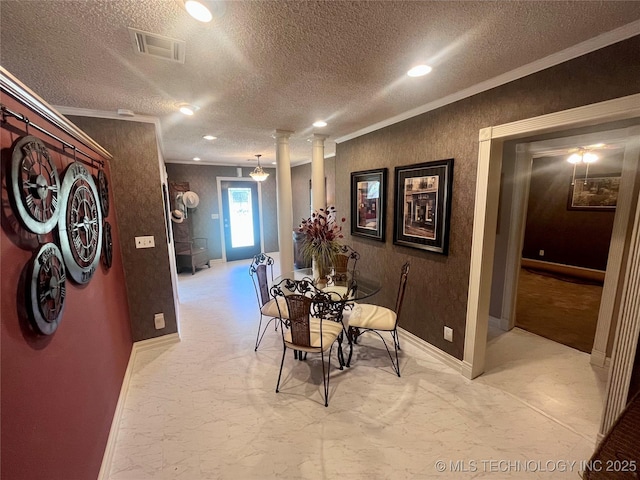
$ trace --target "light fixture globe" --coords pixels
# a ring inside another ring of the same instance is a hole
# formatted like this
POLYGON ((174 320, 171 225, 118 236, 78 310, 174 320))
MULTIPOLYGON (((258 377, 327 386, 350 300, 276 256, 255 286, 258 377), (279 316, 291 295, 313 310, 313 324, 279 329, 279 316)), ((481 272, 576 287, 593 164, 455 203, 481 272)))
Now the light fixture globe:
POLYGON ((580 163, 582 161, 582 157, 581 154, 577 153, 574 153, 568 157, 567 160, 569 163, 574 164, 580 163))
POLYGON ((595 153, 591 152, 585 152, 582 160, 583 160, 584 163, 592 163, 598 160, 598 156, 595 153))
POLYGON ((256 154, 255 156, 257 157, 258 161, 258 165, 250 174, 250 175, 255 181, 260 182, 265 181, 269 175, 268 173, 263 170, 260 164, 260 160, 261 154, 256 154))

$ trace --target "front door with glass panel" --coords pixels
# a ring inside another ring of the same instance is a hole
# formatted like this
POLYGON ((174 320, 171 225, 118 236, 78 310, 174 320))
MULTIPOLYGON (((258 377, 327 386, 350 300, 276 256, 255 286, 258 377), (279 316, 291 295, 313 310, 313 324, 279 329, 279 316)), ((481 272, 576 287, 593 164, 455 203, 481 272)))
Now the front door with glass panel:
POLYGON ((250 258, 261 252, 260 225, 258 194, 257 182, 252 181, 221 181, 221 189, 223 216, 223 225, 225 240, 225 251, 227 261, 231 261, 250 258))

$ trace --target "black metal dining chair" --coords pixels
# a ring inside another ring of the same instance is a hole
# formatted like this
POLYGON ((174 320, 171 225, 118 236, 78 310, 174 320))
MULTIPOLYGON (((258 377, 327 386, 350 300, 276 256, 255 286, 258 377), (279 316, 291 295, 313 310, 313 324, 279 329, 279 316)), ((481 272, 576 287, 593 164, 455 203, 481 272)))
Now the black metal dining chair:
MULTIPOLYGON (((400 368, 398 358, 398 350, 400 350, 400 344, 397 329, 398 320, 401 310, 405 292, 410 264, 408 262, 402 265, 399 285, 394 309, 371 304, 361 303, 355 304, 349 317, 348 328, 348 333, 352 344, 357 344, 358 338, 366 332, 372 332, 378 335, 381 339, 391 360, 394 371, 400 378, 400 368), (389 332, 392 338, 395 354, 395 361, 390 350, 381 332, 389 332)), ((350 365, 351 357, 351 353, 346 364, 350 365)))
POLYGON ((345 329, 341 320, 342 302, 332 294, 317 289, 310 278, 298 280, 286 279, 271 288, 271 294, 276 300, 276 304, 281 310, 281 314, 285 313, 282 309, 286 307, 287 320, 281 326, 281 330, 283 345, 283 353, 275 393, 279 393, 282 372, 287 349, 294 350, 294 358, 302 359, 302 352, 309 353, 320 353, 323 373, 324 396, 325 406, 328 406, 331 359, 334 344, 338 342, 338 353, 339 369, 343 370, 344 360, 341 343, 345 329), (325 354, 328 350, 328 361, 325 365, 325 354))
MULTIPOLYGON (((276 304, 277 300, 271 297, 269 291, 269 281, 273 282, 273 266, 274 262, 273 258, 263 253, 254 256, 250 268, 250 275, 253 282, 259 309, 260 316, 254 351, 256 352, 269 325, 277 319, 282 317, 286 319, 287 315, 286 305, 280 310, 276 304), (263 329, 263 320, 268 319, 263 329)), ((278 322, 275 322, 275 330, 277 331, 278 322)))
POLYGON ((356 266, 357 262, 360 258, 360 254, 348 245, 340 245, 339 250, 335 257, 333 277, 334 282, 342 282, 347 280, 348 273, 349 274, 353 275, 356 270, 356 266))

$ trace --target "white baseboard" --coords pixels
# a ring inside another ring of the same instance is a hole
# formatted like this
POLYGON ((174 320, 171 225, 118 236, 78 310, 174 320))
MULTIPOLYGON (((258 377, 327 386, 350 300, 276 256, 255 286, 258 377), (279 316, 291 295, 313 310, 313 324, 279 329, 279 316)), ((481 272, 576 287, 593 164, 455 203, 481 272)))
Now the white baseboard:
POLYGON ((606 353, 594 349, 591 353, 590 358, 590 364, 595 365, 593 366, 603 367, 605 366, 606 358, 606 353))
POLYGON ((402 339, 408 341, 412 344, 431 356, 441 361, 441 362, 459 372, 462 370, 462 361, 443 351, 431 344, 409 332, 399 327, 397 328, 402 334, 402 339))
POLYGON ((494 317, 493 316, 489 316, 489 325, 499 329, 503 331, 509 331, 509 323, 507 319, 494 317))
POLYGON ((100 470, 98 476, 98 480, 107 480, 109 476, 109 469, 111 465, 113 457, 117 435, 130 383, 132 371, 137 353, 155 348, 171 345, 180 341, 179 335, 176 333, 137 342, 133 344, 128 364, 123 379, 119 396, 113 418, 100 470))
POLYGON ((466 378, 470 380, 473 380, 474 378, 472 365, 468 362, 463 361, 461 365, 461 374, 466 378))
POLYGON ((217 259, 210 259, 210 264, 226 263, 224 262, 226 261, 222 258, 219 258, 217 259))

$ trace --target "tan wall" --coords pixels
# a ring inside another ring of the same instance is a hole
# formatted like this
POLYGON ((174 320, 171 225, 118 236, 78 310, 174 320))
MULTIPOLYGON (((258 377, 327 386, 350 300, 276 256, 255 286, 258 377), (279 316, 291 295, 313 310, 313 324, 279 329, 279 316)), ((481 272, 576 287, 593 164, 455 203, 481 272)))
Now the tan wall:
POLYGON ((391 169, 387 201, 386 243, 382 244, 357 237, 351 238, 351 243, 363 256, 358 266, 365 273, 379 277, 387 287, 371 301, 389 306, 393 305, 400 267, 404 261, 410 260, 412 264, 400 325, 460 360, 463 355, 478 149, 478 134, 480 129, 640 92, 640 36, 628 40, 433 111, 340 144, 336 148, 336 206, 349 217, 350 172, 387 166, 391 169), (449 256, 445 256, 392 244, 394 208, 394 167, 447 158, 455 158, 449 256), (454 329, 454 343, 443 340, 443 328, 446 324, 454 329))
MULTIPOLYGON (((310 216, 311 204, 310 192, 311 170, 311 163, 307 163, 292 168, 292 187, 293 209, 293 223, 295 229, 302 221, 310 216)), ((327 199, 327 206, 335 205, 335 157, 325 158, 326 197, 327 199)))
POLYGON ((134 341, 142 340, 177 332, 176 314, 174 305, 169 262, 164 210, 155 129, 154 124, 107 119, 83 117, 69 117, 72 121, 112 154, 112 188, 122 247, 126 287, 128 293, 132 332, 134 341), (153 235, 155 240, 155 248, 135 249, 135 237, 153 235), (155 330, 154 313, 164 313, 166 328, 155 330))
MULTIPOLYGON (((192 220, 194 236, 208 238, 209 251, 212 259, 223 259, 220 224, 222 217, 222 210, 218 203, 218 192, 217 177, 237 177, 237 167, 230 166, 198 165, 167 163, 166 167, 169 182, 189 182, 190 189, 198 194, 200 198, 200 205, 195 209, 189 210, 189 214, 192 220), (218 214, 220 219, 212 219, 211 214, 218 214)), ((278 250, 276 183, 275 169, 264 168, 270 175, 261 185, 264 243, 264 252, 273 252, 278 250)), ((249 174, 253 168, 242 168, 242 177, 251 180, 249 174)))

